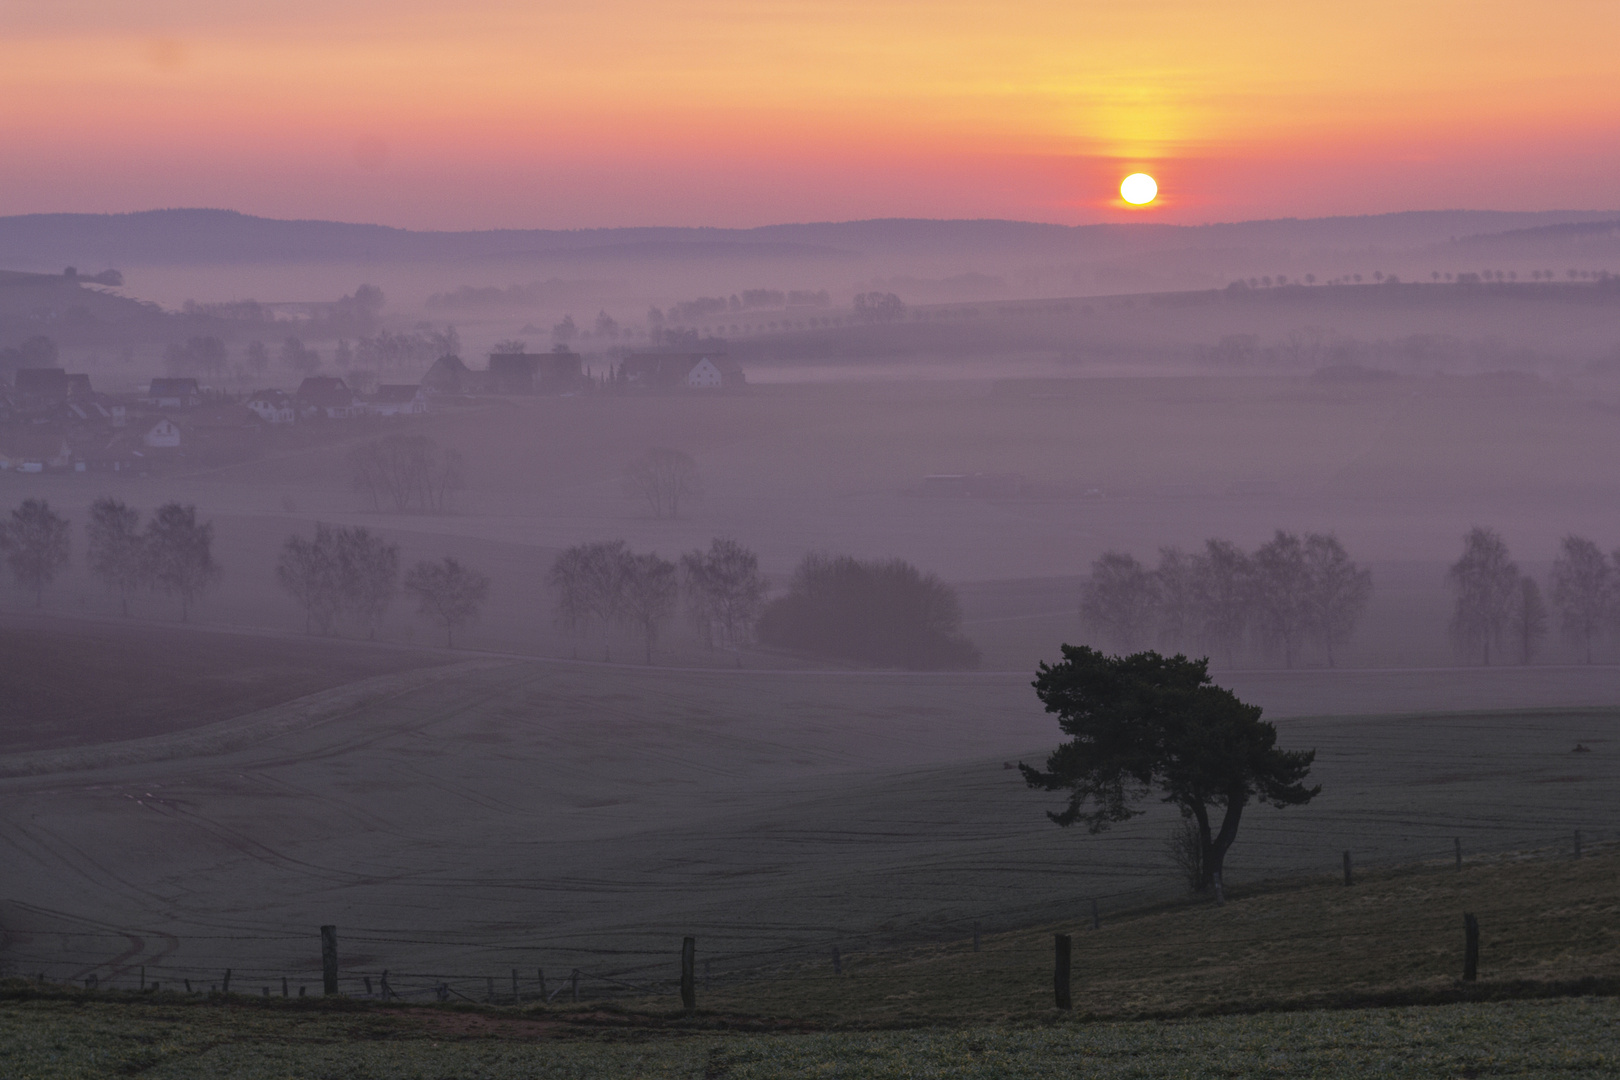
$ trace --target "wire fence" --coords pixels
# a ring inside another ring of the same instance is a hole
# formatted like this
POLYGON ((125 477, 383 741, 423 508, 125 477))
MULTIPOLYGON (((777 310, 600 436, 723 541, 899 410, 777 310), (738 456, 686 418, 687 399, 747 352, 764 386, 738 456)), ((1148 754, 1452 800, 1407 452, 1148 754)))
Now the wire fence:
MULTIPOLYGON (((183 943, 167 933, 89 923, 12 900, 9 905, 31 915, 27 929, 0 927, 0 974, 89 989, 300 997, 330 993, 379 1000, 532 1004, 674 996, 681 986, 680 937, 665 927, 625 927, 589 944, 572 935, 514 932, 508 935, 357 925, 337 928, 332 962, 316 961, 322 942, 318 927, 255 928, 253 932, 186 934, 184 959, 168 959, 183 943), (409 957, 424 950, 463 958, 441 969, 424 969, 409 957)), ((821 965, 834 974, 854 960, 923 944, 977 948, 980 936, 1039 926, 1067 925, 1082 934, 1124 914, 1181 899, 1161 881, 1115 891, 996 905, 901 930, 864 930, 756 922, 691 927, 703 950, 689 976, 700 988, 801 975, 821 965)), ((1399 857, 1324 851, 1321 861, 1272 878, 1298 881, 1343 873, 1346 885, 1367 871, 1436 872, 1524 860, 1576 859, 1620 846, 1620 828, 1612 827, 1533 835, 1515 831, 1509 843, 1485 847, 1479 835, 1419 849, 1403 848, 1399 857)), ((1267 964, 1284 968, 1322 963, 1303 950, 1319 933, 1225 932, 1219 943, 1228 947, 1301 945, 1301 956, 1272 955, 1267 964)), ((1407 932, 1453 935, 1457 912, 1409 912, 1404 918, 1407 932)), ((1098 939, 1085 946, 1092 962, 1124 961, 1142 948, 1098 939)), ((1210 942, 1193 929, 1163 934, 1156 947, 1171 950, 1210 942)), ((1380 930, 1339 927, 1333 933, 1341 950, 1384 935, 1380 930)), ((862 965, 863 979, 901 981, 916 976, 862 965)))

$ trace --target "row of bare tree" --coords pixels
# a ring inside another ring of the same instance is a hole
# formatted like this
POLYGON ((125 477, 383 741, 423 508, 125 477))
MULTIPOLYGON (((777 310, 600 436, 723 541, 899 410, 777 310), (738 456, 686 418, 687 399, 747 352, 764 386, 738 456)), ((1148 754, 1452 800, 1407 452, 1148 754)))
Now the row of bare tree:
POLYGON ((317 522, 314 537, 291 536, 284 542, 275 571, 277 582, 304 610, 308 633, 333 634, 346 617, 370 638, 375 637, 382 619, 401 586, 418 601, 418 612, 445 630, 447 647, 453 647, 453 632, 477 620, 490 591, 489 578, 452 557, 415 563, 400 580, 400 547, 363 527, 341 528, 317 522))
MULTIPOLYGON (((119 599, 122 612, 128 615, 130 598, 140 591, 150 591, 179 600, 183 621, 198 598, 216 583, 220 571, 212 556, 213 524, 197 522, 194 507, 171 502, 159 508, 143 528, 138 511, 113 498, 105 496, 92 504, 86 529, 88 567, 119 599)), ((70 563, 72 525, 43 499, 27 499, 0 524, 0 548, 17 584, 34 592, 36 605, 42 605, 44 590, 70 563)))
POLYGON ((577 544, 558 554, 546 578, 556 597, 558 624, 578 639, 596 630, 602 634, 605 658, 612 659, 607 635, 617 626, 634 631, 641 639, 646 662, 650 665, 662 628, 675 613, 684 591, 689 615, 711 647, 739 648, 749 643, 768 589, 755 553, 735 541, 716 538, 707 551, 695 550, 682 556, 678 564, 651 553, 634 553, 623 540, 577 544))
MULTIPOLYGON (((1534 577, 1521 572, 1499 532, 1478 526, 1465 535, 1463 555, 1449 568, 1448 581, 1456 598, 1449 630, 1456 649, 1488 666, 1508 649, 1519 663, 1528 664, 1537 657, 1550 624, 1548 606, 1534 577)), ((1607 556, 1594 541, 1571 534, 1562 539, 1550 575, 1550 595, 1562 637, 1585 663, 1593 663, 1594 651, 1606 636, 1620 629, 1620 548, 1607 556)))
POLYGON ((1335 535, 1312 533, 1301 536, 1280 530, 1266 543, 1250 554, 1229 541, 1210 539, 1201 551, 1189 553, 1173 547, 1161 549, 1157 566, 1150 569, 1128 553, 1110 550, 1098 558, 1081 587, 1080 614, 1088 630, 1108 646, 1127 654, 1151 645, 1169 653, 1214 652, 1229 662, 1251 641, 1293 667, 1309 644, 1319 645, 1329 666, 1334 664, 1336 648, 1351 638, 1372 594, 1371 572, 1352 561, 1335 535))

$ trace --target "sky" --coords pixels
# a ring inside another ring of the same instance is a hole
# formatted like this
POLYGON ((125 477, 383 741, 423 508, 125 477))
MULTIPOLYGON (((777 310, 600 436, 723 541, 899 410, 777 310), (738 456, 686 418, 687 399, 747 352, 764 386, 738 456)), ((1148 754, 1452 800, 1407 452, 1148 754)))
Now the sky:
POLYGON ((752 0, 459 0, 0 0, 0 214, 212 206, 271 216, 362 221, 425 229, 756 224, 883 217, 1004 218, 1071 223, 1128 220, 1195 222, 1448 208, 1547 210, 1620 208, 1620 81, 1613 74, 1620 6, 1615 0, 1220 0, 752 0), (1162 197, 1139 210, 1118 198, 1119 179, 1136 170, 1156 176, 1162 197))

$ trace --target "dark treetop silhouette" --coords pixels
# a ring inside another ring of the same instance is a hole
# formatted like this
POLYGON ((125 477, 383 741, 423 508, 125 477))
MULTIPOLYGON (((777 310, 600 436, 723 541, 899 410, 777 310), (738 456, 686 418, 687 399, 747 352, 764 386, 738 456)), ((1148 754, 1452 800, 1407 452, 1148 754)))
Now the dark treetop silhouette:
POLYGON ((1062 662, 1040 665, 1034 686, 1047 711, 1058 714, 1060 728, 1073 738, 1049 755, 1045 772, 1019 764, 1028 785, 1050 791, 1069 790, 1069 806, 1048 816, 1061 827, 1084 821, 1093 834, 1143 812, 1132 806, 1155 790, 1197 823, 1202 855, 1201 889, 1219 882, 1225 854, 1234 840, 1244 806, 1251 800, 1280 807, 1308 803, 1321 789, 1303 786, 1316 752, 1289 752, 1275 749, 1276 727, 1260 720, 1261 709, 1210 683, 1206 661, 1146 652, 1120 657, 1064 644, 1062 662), (1217 807, 1224 811, 1218 830, 1212 831, 1210 814, 1217 807))

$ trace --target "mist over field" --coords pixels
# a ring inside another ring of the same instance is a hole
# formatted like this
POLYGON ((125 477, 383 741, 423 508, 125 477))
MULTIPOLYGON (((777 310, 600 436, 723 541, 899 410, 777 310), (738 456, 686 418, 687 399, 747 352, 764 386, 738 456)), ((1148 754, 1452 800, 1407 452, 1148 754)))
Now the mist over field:
POLYGON ((1358 865, 1405 865, 1616 838, 1620 747, 1620 212, 1441 212, 1188 226, 896 220, 724 229, 432 232, 199 211, 0 217, 0 835, 8 852, 0 903, 0 973, 100 985, 143 983, 320 992, 322 925, 337 925, 344 994, 536 998, 582 972, 588 997, 665 992, 688 934, 715 981, 853 955, 1102 917, 1188 896, 1176 809, 1149 798, 1145 814, 1095 835, 1050 824, 1063 799, 1026 779, 1065 737, 1030 685, 1063 645, 1208 658, 1211 677, 1276 723, 1281 748, 1316 751, 1311 805, 1252 808, 1224 866, 1227 891, 1358 865))

